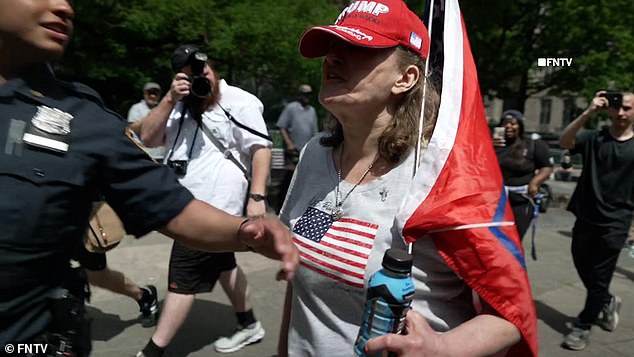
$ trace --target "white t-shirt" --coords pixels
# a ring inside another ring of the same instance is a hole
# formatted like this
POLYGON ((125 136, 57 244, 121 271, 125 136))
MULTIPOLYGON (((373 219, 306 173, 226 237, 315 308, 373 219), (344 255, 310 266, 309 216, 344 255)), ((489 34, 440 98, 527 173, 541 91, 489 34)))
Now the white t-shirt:
MULTIPOLYGON (((227 159, 207 136, 198 127, 195 120, 186 112, 180 133, 177 138, 182 113, 183 103, 179 101, 172 111, 166 125, 166 160, 189 160, 186 175, 180 179, 181 183, 191 191, 195 197, 231 214, 237 215, 242 214, 248 183, 243 173, 232 161, 227 159)), ((220 99, 219 104, 207 109, 202 115, 203 122, 223 145, 227 149, 240 161, 245 168, 250 169, 251 165, 250 148, 255 145, 271 147, 271 142, 236 126, 229 119, 220 106, 229 112, 238 122, 263 134, 268 133, 262 114, 264 106, 257 97, 239 88, 229 85, 222 79, 219 83, 220 99)))
MULTIPOLYGON (((389 248, 407 249, 393 219, 410 184, 413 160, 411 154, 399 165, 383 176, 355 188, 342 206, 345 213, 342 219, 333 222, 328 214, 335 201, 335 189, 338 180, 332 157, 332 148, 323 148, 315 137, 307 144, 295 173, 284 205, 280 214, 282 221, 292 227, 301 256, 301 266, 293 283, 292 307, 288 343, 290 356, 352 356, 354 343, 361 322, 365 300, 365 291, 370 276, 380 269, 384 252, 389 248)), ((436 331, 445 331, 475 316, 471 291, 441 259, 431 239, 424 237, 415 242, 413 276, 416 289, 412 308, 423 314, 436 331)), ((355 184, 340 182, 341 197, 345 196, 355 184)))

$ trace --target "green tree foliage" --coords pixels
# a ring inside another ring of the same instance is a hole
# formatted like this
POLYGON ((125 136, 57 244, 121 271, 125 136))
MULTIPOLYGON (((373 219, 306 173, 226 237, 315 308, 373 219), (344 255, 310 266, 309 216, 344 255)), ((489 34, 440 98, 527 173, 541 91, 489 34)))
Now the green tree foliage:
POLYGON ((633 30, 634 14, 631 10, 632 0, 549 0, 545 1, 525 0, 471 0, 462 2, 462 8, 477 66, 482 92, 493 97, 505 99, 505 105, 521 108, 529 95, 545 90, 550 94, 562 96, 592 96, 597 89, 633 90, 634 86, 634 35, 633 30), (551 68, 537 67, 537 60, 541 57, 564 57, 573 59, 572 67, 551 68))
POLYGON ((75 35, 63 63, 57 64, 56 69, 63 78, 85 82, 97 89, 111 107, 124 114, 130 105, 139 100, 143 83, 150 80, 159 82, 166 91, 173 75, 170 65, 171 52, 181 43, 198 44, 209 56, 222 77, 258 95, 272 112, 268 116, 273 117, 280 108, 283 99, 292 97, 300 83, 310 83, 317 87, 320 75, 320 60, 304 60, 298 53, 297 44, 302 31, 311 25, 331 23, 341 10, 329 0, 262 0, 258 1, 238 0, 129 0, 124 2, 111 0, 75 1, 76 18, 75 35))
MULTIPOLYGON (((274 120, 285 99, 291 99, 298 84, 306 82, 318 87, 321 61, 301 59, 297 51, 297 42, 303 30, 310 25, 331 23, 348 0, 178 0, 95 0, 76 2, 76 34, 64 62, 56 67, 63 78, 84 81, 99 90, 110 106, 124 114, 130 104, 139 99, 141 85, 148 80, 158 81, 165 89, 169 86, 173 74, 169 65, 169 58, 174 48, 180 43, 194 43, 200 45, 214 61, 214 65, 229 82, 240 86, 258 95, 264 101, 268 120, 274 120)), ((599 88, 634 90, 634 13, 631 9, 631 0, 464 0, 461 4, 479 74, 482 94, 504 99, 507 106, 522 107, 527 96, 542 91, 561 96, 590 96, 599 88), (573 59, 573 67, 553 68, 536 67, 538 57, 564 57, 573 59)), ((424 1, 407 0, 408 5, 418 14, 424 13, 424 1)))

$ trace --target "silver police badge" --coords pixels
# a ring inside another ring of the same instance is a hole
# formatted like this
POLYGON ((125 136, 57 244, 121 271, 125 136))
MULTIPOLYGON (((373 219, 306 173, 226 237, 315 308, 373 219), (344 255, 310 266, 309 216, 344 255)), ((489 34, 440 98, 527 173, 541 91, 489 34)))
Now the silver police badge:
POLYGON ((31 120, 31 125, 24 135, 23 140, 26 143, 35 146, 60 152, 67 152, 68 148, 67 137, 70 132, 70 123, 74 116, 57 108, 51 108, 43 105, 38 107, 37 111, 31 120))

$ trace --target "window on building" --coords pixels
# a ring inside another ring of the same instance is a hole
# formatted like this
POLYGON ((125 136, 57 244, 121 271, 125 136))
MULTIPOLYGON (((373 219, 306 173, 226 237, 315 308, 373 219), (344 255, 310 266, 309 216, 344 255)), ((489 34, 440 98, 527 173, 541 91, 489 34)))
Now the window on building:
POLYGON ((574 98, 572 97, 566 97, 564 100, 564 109, 562 125, 564 126, 571 122, 574 118, 575 116, 575 112, 576 108, 574 98))
POLYGON ((552 99, 548 98, 545 98, 541 99, 539 123, 542 125, 545 124, 550 124, 550 120, 552 104, 552 99))

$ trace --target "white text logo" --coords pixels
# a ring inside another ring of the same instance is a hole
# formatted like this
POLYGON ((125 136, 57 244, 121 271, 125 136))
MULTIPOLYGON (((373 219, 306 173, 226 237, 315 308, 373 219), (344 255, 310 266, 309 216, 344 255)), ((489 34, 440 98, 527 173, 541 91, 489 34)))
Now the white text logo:
POLYGON ((541 67, 568 67, 572 66, 573 59, 571 58, 538 58, 538 66, 541 67))
POLYGON ((18 355, 31 354, 42 355, 47 352, 48 345, 40 343, 36 344, 37 343, 19 343, 14 345, 12 344, 6 344, 4 348, 4 353, 10 354, 17 353, 18 355))

